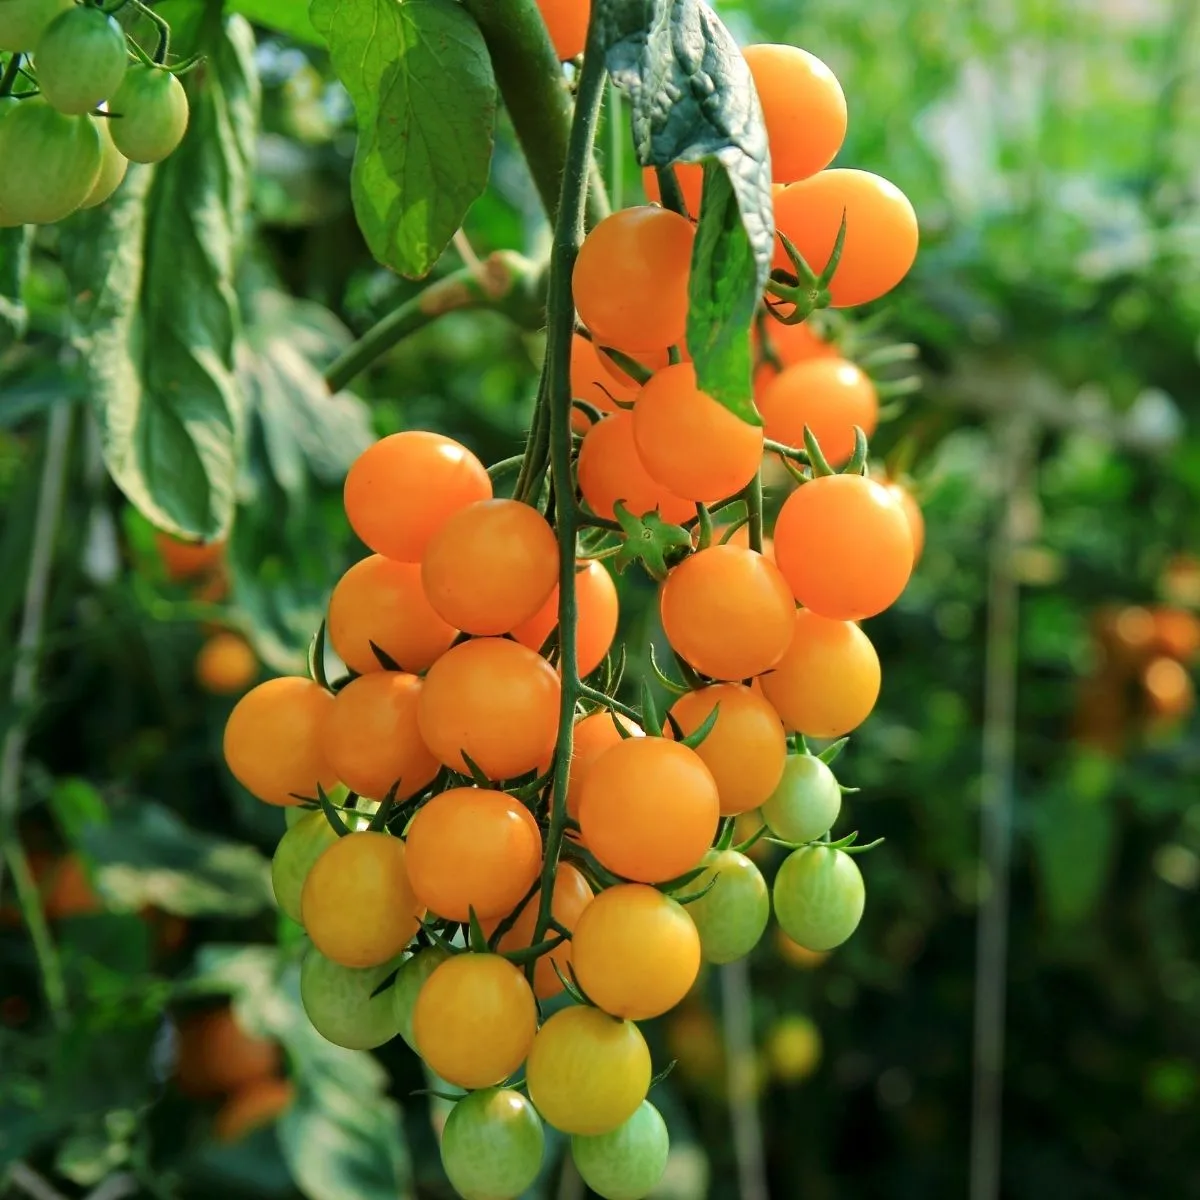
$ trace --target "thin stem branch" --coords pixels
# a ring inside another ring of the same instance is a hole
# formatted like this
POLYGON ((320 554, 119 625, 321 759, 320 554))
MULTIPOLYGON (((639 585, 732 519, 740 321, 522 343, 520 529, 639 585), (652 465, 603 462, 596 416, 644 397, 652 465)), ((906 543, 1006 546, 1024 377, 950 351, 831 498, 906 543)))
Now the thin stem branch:
POLYGON ((554 884, 567 818, 567 790, 575 711, 583 686, 579 676, 576 643, 576 554, 577 518, 572 471, 570 354, 574 323, 571 276, 583 237, 589 166, 606 75, 605 64, 598 45, 597 22, 592 19, 579 83, 551 255, 547 310, 548 340, 543 389, 549 412, 551 476, 555 492, 555 520, 560 553, 559 624, 561 692, 550 818, 547 833, 537 920, 531 942, 536 945, 544 939, 551 920, 554 884))
POLYGON ((0 96, 6 96, 10 94, 20 72, 23 56, 21 52, 15 52, 11 57, 0 78, 0 96))
POLYGON ((761 553, 763 549, 763 497, 762 474, 760 467, 746 490, 748 537, 749 545, 752 550, 761 553))

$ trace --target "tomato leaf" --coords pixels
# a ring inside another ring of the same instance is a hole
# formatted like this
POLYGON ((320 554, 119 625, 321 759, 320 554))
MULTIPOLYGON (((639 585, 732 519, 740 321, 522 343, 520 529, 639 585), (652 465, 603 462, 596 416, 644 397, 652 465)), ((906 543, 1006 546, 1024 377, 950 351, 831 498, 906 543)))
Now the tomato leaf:
POLYGON ((485 43, 476 23, 459 4, 449 0, 311 0, 311 21, 327 42, 335 71, 354 101, 359 133, 352 174, 352 195, 356 217, 373 255, 382 263, 409 278, 426 276, 460 225, 469 207, 485 190, 489 174, 496 109, 496 85, 485 43))
POLYGON ((238 13, 257 25, 287 35, 304 44, 321 47, 324 43, 314 26, 305 6, 295 0, 227 0, 226 11, 238 13))
POLYGON ((755 309, 770 272, 774 240, 770 161, 762 114, 749 70, 731 34, 703 0, 596 0, 595 18, 612 80, 630 96, 635 149, 641 165, 664 166, 674 162, 706 162, 703 201, 691 268, 687 342, 701 388, 746 421, 762 424, 753 404, 749 332, 755 309))
POLYGON ((249 194, 249 171, 255 143, 259 100, 252 31, 242 18, 233 16, 206 46, 206 67, 193 75, 191 126, 180 149, 156 169, 134 168, 111 202, 73 218, 63 235, 63 255, 72 289, 73 334, 99 424, 103 454, 112 478, 136 507, 156 525, 183 537, 223 537, 232 520, 239 441, 242 435, 242 402, 234 377, 234 350, 238 319, 234 275, 249 194))
POLYGON ((0 228, 0 352, 23 339, 28 324, 28 314, 23 298, 23 284, 28 267, 33 227, 0 228))

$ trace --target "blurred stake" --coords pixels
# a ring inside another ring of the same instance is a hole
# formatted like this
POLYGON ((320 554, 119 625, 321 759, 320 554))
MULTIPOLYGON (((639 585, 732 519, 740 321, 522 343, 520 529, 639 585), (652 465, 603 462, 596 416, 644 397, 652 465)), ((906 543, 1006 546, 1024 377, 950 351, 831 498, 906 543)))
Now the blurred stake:
POLYGON ((998 432, 996 460, 1001 464, 1000 495, 1005 503, 990 549, 981 790, 980 902, 976 955, 973 1087, 970 1149, 970 1200, 998 1200, 1001 1174, 1002 1097, 1016 707, 1019 587, 1015 569, 1016 552, 1032 533, 1029 516, 1037 504, 1033 484, 1038 424, 1018 414, 1003 424, 998 432))
POLYGON ((37 670, 56 538, 63 499, 73 413, 73 405, 60 402, 50 410, 22 615, 15 656, 11 692, 13 717, 0 748, 0 891, 2 897, 5 865, 11 868, 21 910, 34 945, 47 1002, 58 1025, 66 1023, 66 994, 60 965, 28 863, 17 835, 16 822, 29 715, 35 695, 37 670))
POLYGON ((741 1200, 769 1200, 763 1151, 763 1135, 757 1104, 756 1076, 757 1072, 753 1025, 752 999, 747 959, 743 958, 718 968, 721 983, 723 1032, 727 1053, 727 1091, 741 1200))
MULTIPOLYGON (((34 1200, 68 1200, 65 1196, 51 1185, 42 1175, 22 1162, 17 1161, 10 1166, 7 1173, 7 1182, 34 1200)), ((61 404, 62 408, 68 407, 61 404)))

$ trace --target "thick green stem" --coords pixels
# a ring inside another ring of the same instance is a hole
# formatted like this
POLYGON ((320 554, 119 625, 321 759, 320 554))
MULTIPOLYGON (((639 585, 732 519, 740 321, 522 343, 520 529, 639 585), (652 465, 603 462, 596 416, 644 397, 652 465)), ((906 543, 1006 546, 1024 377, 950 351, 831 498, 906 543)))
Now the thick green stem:
MULTIPOLYGON (((564 167, 571 152, 572 108, 563 73, 535 0, 463 0, 464 7, 475 18, 487 44, 499 88, 550 222, 557 225, 560 201, 566 198, 564 167)), ((586 216, 588 228, 608 215, 609 207, 603 181, 593 161, 590 141, 583 169, 589 173, 586 216)))
POLYGON ((760 467, 746 490, 745 496, 748 514, 748 537, 750 548, 755 551, 761 553, 763 548, 763 502, 762 473, 760 467))
POLYGON ((530 329, 539 328, 542 319, 541 288, 543 273, 538 266, 517 253, 502 251, 491 255, 480 264, 463 268, 432 283, 385 317, 349 348, 328 368, 325 378, 331 394, 340 391, 358 375, 405 338, 449 312, 486 308, 505 313, 518 324, 530 329))
POLYGON ((13 54, 9 60, 0 78, 0 96, 6 96, 10 94, 20 71, 23 54, 18 52, 13 54))
POLYGON ((567 819, 567 788, 576 704, 582 691, 576 652, 576 539, 578 526, 572 472, 570 354, 574 323, 571 276, 584 232, 585 203, 588 190, 588 170, 606 75, 593 20, 580 79, 551 254, 548 302, 548 333, 545 375, 550 424, 550 464, 555 493, 555 517, 560 556, 559 595, 559 628, 561 696, 549 825, 547 832, 538 914, 532 944, 542 943, 550 924, 555 877, 567 819))

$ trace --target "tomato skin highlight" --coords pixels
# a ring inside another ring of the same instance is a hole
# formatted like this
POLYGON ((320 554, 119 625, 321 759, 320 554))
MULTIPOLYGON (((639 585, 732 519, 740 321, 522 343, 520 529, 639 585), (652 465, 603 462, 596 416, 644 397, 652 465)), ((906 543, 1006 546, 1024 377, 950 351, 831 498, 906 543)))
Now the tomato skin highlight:
MULTIPOLYGON (((619 620, 619 605, 616 585, 602 562, 591 559, 581 566, 575 577, 577 670, 582 678, 600 666, 613 643, 619 620)), ((533 616, 513 628, 512 635, 517 641, 535 651, 540 650, 558 623, 559 592, 556 585, 547 600, 533 616)))
POLYGON ((629 738, 603 752, 591 765, 583 781, 579 809, 582 839, 601 863, 615 874, 639 883, 661 883, 696 866, 712 842, 719 819, 719 798, 715 779, 696 753, 679 743, 663 738, 629 738))
POLYGON ((788 730, 819 738, 836 738, 853 731, 869 716, 877 700, 882 681, 878 657, 866 634, 852 622, 830 621, 802 608, 796 612, 793 638, 783 659, 773 670, 759 677, 756 682, 788 730))
POLYGON ((422 559, 421 580, 431 608, 449 625, 476 635, 502 635, 535 615, 555 589, 558 577, 559 553, 554 531, 544 517, 533 506, 509 499, 491 499, 474 503, 452 514, 429 541, 422 559))
POLYGON ((571 1153, 580 1175, 589 1188, 604 1200, 639 1200, 653 1192, 665 1175, 669 1153, 669 1138, 666 1125, 658 1111, 649 1101, 644 1101, 628 1120, 607 1134, 592 1136, 574 1135, 571 1140, 571 1153))
POLYGON ((0 162, 37 162, 38 171, 0 171, 0 212, 13 224, 52 224, 68 216, 84 203, 99 178, 103 158, 102 143, 94 121, 87 117, 62 115, 39 97, 31 97, 10 108, 0 123, 0 162))
POLYGON ((223 738, 224 758, 235 778, 255 796, 266 803, 283 806, 299 804, 302 798, 316 799, 318 786, 328 792, 338 782, 321 749, 321 731, 333 704, 333 696, 311 680, 299 677, 284 677, 266 681, 245 694, 233 708, 226 723, 223 738))
POLYGON ((127 53, 124 32, 114 19, 95 7, 74 6, 58 16, 46 27, 37 43, 34 56, 39 88, 46 102, 62 114, 77 116, 88 114, 118 90, 126 71, 127 53))
POLYGON ((544 1136, 541 1121, 530 1102, 518 1091, 507 1088, 490 1088, 470 1093, 458 1101, 448 1115, 442 1135, 440 1151, 443 1166, 454 1189, 465 1200, 495 1200, 523 1195, 535 1182, 540 1171, 544 1150, 544 1136))
POLYGON ((595 1136, 609 1132, 628 1120, 646 1097, 651 1078, 650 1052, 637 1026, 590 1007, 572 1006, 554 1013, 538 1030, 526 1062, 526 1078, 530 1097, 543 1119, 564 1133, 595 1136))
POLYGON ((469 774, 464 751, 490 779, 509 779, 533 769, 551 756, 557 735, 560 680, 548 662, 526 647, 502 638, 479 638, 452 647, 433 666, 426 677, 418 710, 418 722, 423 741, 441 762, 459 772, 469 774))
POLYGON ((899 598, 912 572, 913 544, 908 518, 894 496, 880 483, 860 475, 836 474, 809 480, 787 498, 778 516, 774 532, 776 562, 798 602, 816 614, 833 620, 862 620, 881 613, 899 598))
POLYGON ((344 502, 348 520, 358 537, 373 551, 400 562, 420 562, 430 539, 453 513, 473 502, 492 498, 492 484, 481 461, 464 446, 450 438, 422 431, 406 431, 387 436, 364 450, 350 467, 344 487, 344 502))
POLYGON ((598 1007, 613 1016, 642 1021, 658 1016, 679 1004, 695 982, 701 962, 700 934, 683 906, 654 888, 639 884, 622 884, 603 890, 581 914, 572 938, 572 963, 581 988, 598 1007))
POLYGON ((166 158, 178 148, 187 131, 190 113, 186 91, 179 79, 168 71, 139 64, 129 66, 120 87, 109 100, 109 109, 120 118, 114 121, 113 140, 119 150, 131 161, 142 163, 156 163, 166 158))
POLYGON ((794 851, 779 868, 773 887, 774 907, 781 929, 798 944, 812 951, 827 951, 843 943, 853 934, 861 919, 865 904, 865 891, 861 873, 852 857, 840 850, 814 844, 794 851))
POLYGON ((419 993, 413 1013, 413 1033, 419 1052, 431 1069, 448 1082, 469 1089, 487 1088, 501 1083, 525 1061, 537 1030, 537 1010, 533 994, 520 969, 496 954, 463 953, 452 956, 430 975, 419 993))
POLYGON ((455 788, 439 794, 422 807, 412 821, 407 836, 407 863, 410 883, 418 900, 439 916, 458 921, 467 921, 472 907, 480 921, 503 917, 515 907, 536 879, 541 866, 542 839, 540 831, 527 807, 505 793, 475 788, 455 788))

